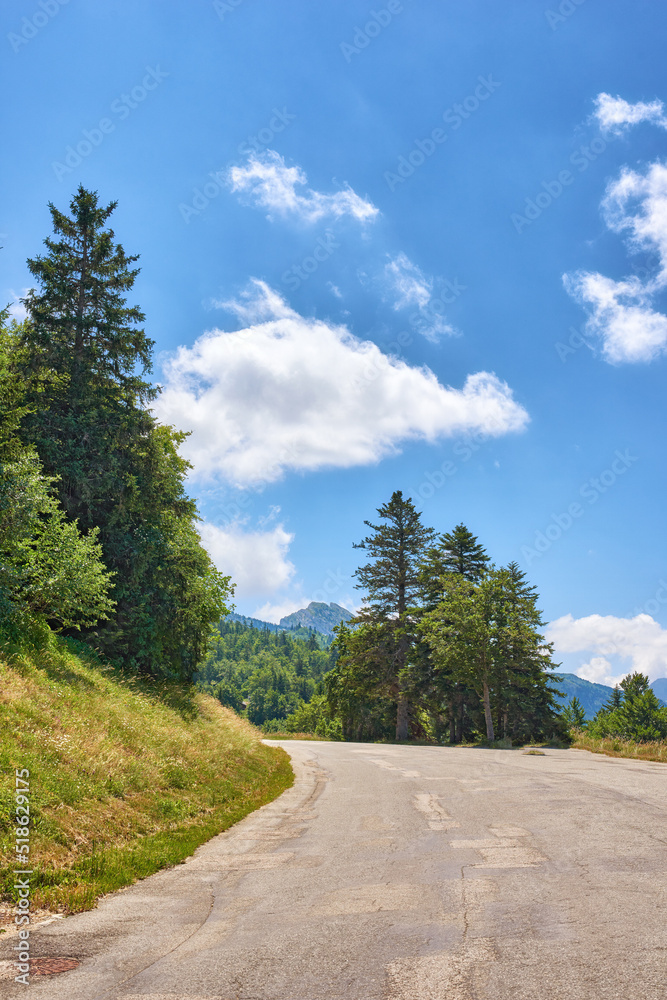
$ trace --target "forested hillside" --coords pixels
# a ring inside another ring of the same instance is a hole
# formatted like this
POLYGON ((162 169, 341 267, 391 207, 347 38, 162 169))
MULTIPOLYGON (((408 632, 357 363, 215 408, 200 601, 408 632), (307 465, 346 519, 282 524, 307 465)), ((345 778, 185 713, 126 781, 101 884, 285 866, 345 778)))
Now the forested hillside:
POLYGON ((263 725, 270 720, 283 720, 320 691, 323 676, 335 664, 335 651, 321 649, 315 632, 306 641, 287 631, 272 632, 267 628, 259 629, 239 621, 222 620, 211 642, 210 650, 196 677, 199 686, 224 704, 243 714, 256 725, 263 725))

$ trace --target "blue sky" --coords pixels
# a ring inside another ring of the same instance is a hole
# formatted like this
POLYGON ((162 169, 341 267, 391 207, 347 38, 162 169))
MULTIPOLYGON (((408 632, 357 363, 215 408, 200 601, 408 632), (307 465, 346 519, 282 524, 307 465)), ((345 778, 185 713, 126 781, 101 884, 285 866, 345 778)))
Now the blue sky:
POLYGON ((9 0, 2 9, 4 119, 1 291, 11 302, 31 284, 25 263, 49 232, 48 200, 64 210, 79 182, 118 204, 113 227, 127 251, 142 254, 135 294, 156 344, 155 378, 164 386, 157 414, 193 433, 186 448, 195 466, 190 485, 205 518, 202 534, 221 569, 235 577, 237 610, 275 619, 312 599, 358 603, 353 578, 364 524, 396 488, 413 497, 428 524, 443 532, 463 520, 500 565, 516 558, 537 586, 559 661, 592 680, 608 683, 633 668, 667 676, 667 567, 665 559, 664 373, 667 338, 667 76, 663 43, 667 11, 642 0, 523 2, 408 0, 402 2, 223 0, 217 2, 9 0))

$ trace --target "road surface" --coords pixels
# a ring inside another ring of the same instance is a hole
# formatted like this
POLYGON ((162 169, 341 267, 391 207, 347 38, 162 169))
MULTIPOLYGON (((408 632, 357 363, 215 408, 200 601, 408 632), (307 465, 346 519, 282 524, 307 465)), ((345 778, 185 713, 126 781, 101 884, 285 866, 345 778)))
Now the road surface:
POLYGON ((31 940, 34 955, 79 958, 80 967, 60 975, 35 977, 28 988, 7 979, 12 937, 0 943, 5 978, 0 981, 0 996, 56 1000, 419 1000, 662 1000, 667 996, 667 812, 666 803, 667 765, 608 758, 579 751, 547 750, 544 756, 512 751, 303 742, 282 743, 292 756, 297 776, 294 788, 200 848, 190 860, 102 900, 98 909, 34 929, 31 940))

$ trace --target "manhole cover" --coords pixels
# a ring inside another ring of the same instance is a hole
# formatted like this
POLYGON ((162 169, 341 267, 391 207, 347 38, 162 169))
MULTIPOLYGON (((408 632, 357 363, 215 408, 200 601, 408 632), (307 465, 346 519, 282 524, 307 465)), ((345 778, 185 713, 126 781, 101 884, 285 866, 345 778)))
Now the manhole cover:
POLYGON ((30 961, 30 976, 36 976, 55 975, 69 971, 75 968, 80 964, 78 960, 73 958, 55 957, 35 958, 30 961))

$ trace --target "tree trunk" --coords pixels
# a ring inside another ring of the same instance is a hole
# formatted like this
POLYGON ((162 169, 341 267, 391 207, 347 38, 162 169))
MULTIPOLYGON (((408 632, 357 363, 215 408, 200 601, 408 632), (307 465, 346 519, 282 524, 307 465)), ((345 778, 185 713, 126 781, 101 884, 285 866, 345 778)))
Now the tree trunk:
POLYGON ((449 741, 453 746, 456 742, 456 720, 454 696, 453 695, 449 705, 449 741))
POLYGON ((408 735, 409 707, 408 701, 403 694, 399 694, 397 709, 396 736, 396 740, 403 740, 407 739, 408 735))
POLYGON ((490 741, 494 741, 495 737, 490 702, 490 697, 488 684, 485 678, 483 682, 483 696, 485 717, 487 733, 487 739, 490 741))

